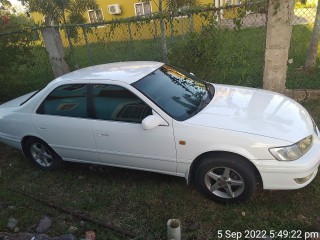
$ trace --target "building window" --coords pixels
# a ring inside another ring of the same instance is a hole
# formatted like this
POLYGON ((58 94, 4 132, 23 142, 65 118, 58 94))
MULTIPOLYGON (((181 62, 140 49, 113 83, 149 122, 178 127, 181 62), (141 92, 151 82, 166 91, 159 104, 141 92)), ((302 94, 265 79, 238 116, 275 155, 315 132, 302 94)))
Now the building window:
POLYGON ((142 2, 140 3, 136 3, 134 4, 135 10, 136 17, 137 16, 149 15, 152 14, 151 3, 149 2, 142 2))
POLYGON ((97 9, 95 10, 89 10, 88 12, 90 24, 91 23, 101 22, 105 20, 104 19, 103 13, 101 9, 97 9))

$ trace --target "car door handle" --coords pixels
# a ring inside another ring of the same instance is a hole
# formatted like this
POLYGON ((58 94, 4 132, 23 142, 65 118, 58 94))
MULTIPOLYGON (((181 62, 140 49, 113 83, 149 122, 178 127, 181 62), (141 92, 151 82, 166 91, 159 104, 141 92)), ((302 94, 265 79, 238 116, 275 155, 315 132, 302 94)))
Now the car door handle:
POLYGON ((106 137, 110 135, 106 133, 105 133, 98 133, 98 136, 101 137, 106 137))
POLYGON ((37 129, 42 130, 46 130, 48 128, 44 127, 40 127, 37 129))

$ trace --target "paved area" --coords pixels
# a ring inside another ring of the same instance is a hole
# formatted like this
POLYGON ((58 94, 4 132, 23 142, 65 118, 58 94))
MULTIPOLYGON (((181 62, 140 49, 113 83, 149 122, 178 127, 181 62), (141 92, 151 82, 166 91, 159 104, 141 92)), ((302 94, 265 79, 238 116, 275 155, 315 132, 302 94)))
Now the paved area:
MULTIPOLYGON (((295 9, 295 14, 293 20, 293 25, 296 25, 313 23, 315 19, 316 13, 316 8, 306 8, 302 9, 295 9)), ((249 14, 243 18, 242 23, 242 27, 258 27, 265 26, 266 24, 266 14, 256 13, 251 13, 249 14)), ((222 19, 218 22, 219 27, 226 28, 233 28, 235 27, 234 20, 232 19, 222 19)))

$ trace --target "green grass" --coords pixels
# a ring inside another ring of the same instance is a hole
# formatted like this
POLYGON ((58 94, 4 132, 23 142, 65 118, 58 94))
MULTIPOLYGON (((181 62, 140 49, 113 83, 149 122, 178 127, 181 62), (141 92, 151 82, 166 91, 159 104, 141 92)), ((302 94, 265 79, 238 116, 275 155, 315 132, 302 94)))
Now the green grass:
POLYGON ((311 37, 312 27, 311 25, 301 25, 299 26, 294 26, 293 31, 291 42, 291 46, 289 54, 289 58, 293 59, 293 63, 288 66, 288 70, 287 81, 286 86, 291 89, 300 89, 298 88, 307 89, 320 89, 320 83, 319 78, 320 80, 319 55, 318 58, 317 65, 316 69, 310 72, 301 71, 301 67, 305 64, 309 43, 311 37))
MULTIPOLYGON (((160 174, 109 167, 105 167, 67 163, 59 170, 52 172, 44 172, 39 170, 23 157, 21 152, 0 144, 0 205, 4 203, 11 203, 17 209, 0 209, 0 232, 6 231, 7 220, 11 217, 18 219, 20 231, 34 232, 34 225, 45 215, 49 215, 53 221, 53 225, 47 234, 52 237, 67 233, 70 226, 79 227, 78 238, 84 238, 85 231, 92 230, 96 232, 98 239, 129 239, 124 236, 113 231, 89 223, 83 227, 80 226, 80 220, 22 195, 17 192, 30 194, 37 198, 83 214, 97 220, 121 227, 131 232, 140 239, 166 239, 166 221, 171 218, 177 218, 181 221, 183 239, 217 239, 216 234, 218 229, 237 231, 242 231, 247 229, 282 230, 295 230, 313 231, 320 228, 319 218, 320 214, 320 179, 319 174, 311 184, 302 189, 290 191, 263 191, 259 185, 257 191, 248 202, 238 205, 220 205, 211 201, 200 194, 191 186, 187 186, 184 179, 160 174), (198 228, 194 230, 188 229, 194 223, 198 224, 198 228)), ((303 103, 320 126, 320 101, 310 101, 303 103)))

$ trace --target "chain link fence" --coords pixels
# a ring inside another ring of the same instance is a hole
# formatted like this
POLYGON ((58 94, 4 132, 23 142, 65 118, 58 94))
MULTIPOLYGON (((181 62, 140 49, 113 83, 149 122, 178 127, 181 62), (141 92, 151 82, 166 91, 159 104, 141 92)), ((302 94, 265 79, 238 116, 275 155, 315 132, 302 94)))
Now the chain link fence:
MULTIPOLYGON (((208 81, 219 83, 233 84, 254 87, 262 87, 266 30, 266 1, 257 1, 245 5, 227 6, 220 8, 186 10, 143 17, 118 20, 96 24, 89 24, 66 26, 59 26, 60 33, 65 52, 65 58, 71 70, 98 64, 120 61, 146 60, 161 61, 168 59, 169 63, 191 72, 208 81)), ((29 30, 33 36, 27 45, 31 53, 23 55, 23 62, 1 70, 0 77, 1 99, 4 100, 36 88, 41 87, 54 78, 44 46, 39 29, 29 30), (4 89, 15 89, 14 93, 4 89)), ((320 89, 319 68, 310 74, 301 70, 304 64, 314 22, 316 10, 315 6, 295 9, 295 14, 293 20, 293 32, 289 57, 292 61, 288 69, 287 87, 294 89, 305 88, 320 89)), ((8 34, 1 34, 0 39, 9 38, 26 32, 17 32, 8 34)), ((20 55, 19 51, 12 54, 20 55)))
POLYGON ((306 61, 307 53, 311 37, 316 14, 316 6, 313 5, 304 7, 304 5, 300 5, 300 8, 295 8, 293 22, 293 26, 291 42, 289 57, 291 63, 288 67, 287 88, 294 89, 320 89, 320 70, 318 66, 315 70, 310 72, 304 71, 303 67, 306 61))
POLYGON ((168 57, 169 63, 194 73, 204 79, 209 81, 258 87, 262 87, 262 77, 264 57, 265 31, 266 19, 265 15, 266 1, 259 1, 248 5, 229 6, 217 9, 195 10, 189 10, 154 16, 148 16, 138 19, 128 19, 106 23, 91 25, 66 26, 61 29, 62 37, 66 51, 67 61, 72 70, 91 65, 119 61, 144 60, 162 61, 168 57))

